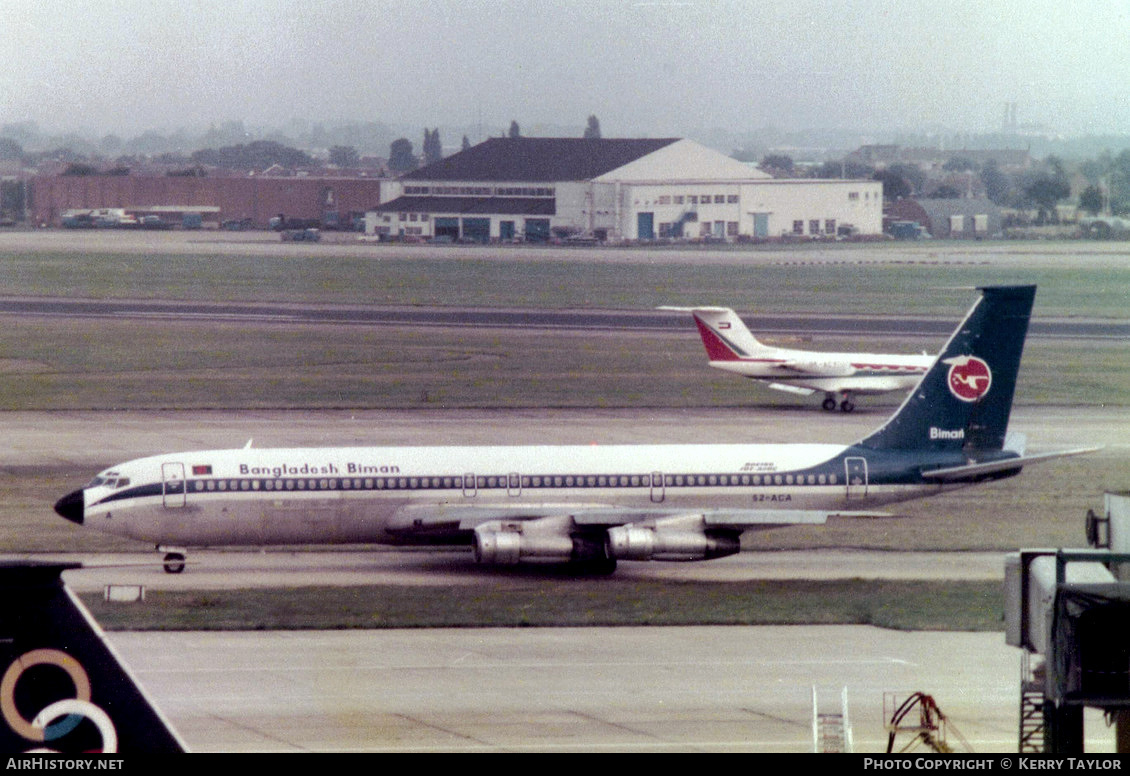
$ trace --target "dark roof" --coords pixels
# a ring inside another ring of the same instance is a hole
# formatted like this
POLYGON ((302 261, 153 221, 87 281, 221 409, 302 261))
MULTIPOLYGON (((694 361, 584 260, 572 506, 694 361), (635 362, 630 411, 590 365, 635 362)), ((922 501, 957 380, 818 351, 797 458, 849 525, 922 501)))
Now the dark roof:
POLYGON ((377 212, 410 212, 517 215, 556 215, 554 198, 493 197, 447 197, 425 196, 403 196, 377 206, 377 212))
POLYGON ((541 182, 589 180, 643 157, 677 141, 677 138, 646 139, 519 138, 494 138, 402 176, 402 180, 501 181, 541 182))

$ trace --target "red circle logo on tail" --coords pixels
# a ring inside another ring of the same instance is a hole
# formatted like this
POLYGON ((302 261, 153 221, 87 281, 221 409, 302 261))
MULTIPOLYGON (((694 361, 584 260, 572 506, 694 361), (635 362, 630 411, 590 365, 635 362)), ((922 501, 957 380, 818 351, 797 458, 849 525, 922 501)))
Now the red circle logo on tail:
POLYGON ((942 362, 950 365, 947 381, 950 392, 958 399, 965 402, 971 402, 976 401, 983 397, 989 390, 992 380, 991 370, 985 361, 975 356, 958 356, 942 362))

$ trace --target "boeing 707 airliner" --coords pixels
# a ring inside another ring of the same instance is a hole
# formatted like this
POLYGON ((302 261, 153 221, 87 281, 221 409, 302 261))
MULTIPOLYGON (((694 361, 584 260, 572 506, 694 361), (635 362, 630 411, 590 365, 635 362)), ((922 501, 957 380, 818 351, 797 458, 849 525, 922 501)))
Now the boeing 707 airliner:
POLYGON ((619 561, 713 559, 738 552, 743 532, 793 524, 821 524, 831 515, 873 514, 876 507, 1017 474, 1026 463, 1085 451, 1081 449, 1027 457, 1016 437, 1006 435, 1021 356, 1035 294, 1035 286, 986 287, 926 374, 886 424, 855 444, 383 447, 214 450, 157 455, 112 466, 57 502, 55 511, 74 524, 156 544, 169 571, 182 571, 186 546, 376 543, 395 545, 470 544, 478 562, 496 564, 542 561, 570 562, 590 571, 611 572, 619 561))

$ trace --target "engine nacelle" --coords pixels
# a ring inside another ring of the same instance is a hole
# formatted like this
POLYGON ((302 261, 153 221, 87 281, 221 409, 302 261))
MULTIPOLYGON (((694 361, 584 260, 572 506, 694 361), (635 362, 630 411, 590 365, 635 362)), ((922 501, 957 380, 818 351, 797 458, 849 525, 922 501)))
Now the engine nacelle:
POLYGON ((569 519, 544 518, 530 521, 493 521, 479 525, 474 529, 473 542, 474 557, 477 563, 500 565, 512 565, 528 559, 568 561, 574 556, 574 541, 570 534, 572 523, 569 519))
POLYGON ((682 561, 712 559, 735 554, 740 551, 740 539, 736 534, 707 532, 702 518, 691 520, 678 518, 668 521, 658 521, 652 525, 626 525, 613 528, 608 531, 610 557, 620 560, 641 560, 682 561))

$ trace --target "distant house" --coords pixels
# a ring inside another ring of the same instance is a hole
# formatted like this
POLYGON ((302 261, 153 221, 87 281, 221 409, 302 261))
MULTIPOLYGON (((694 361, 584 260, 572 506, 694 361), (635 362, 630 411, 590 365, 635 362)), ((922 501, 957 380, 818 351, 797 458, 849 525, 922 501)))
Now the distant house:
POLYGON ((896 222, 914 222, 919 224, 933 237, 939 239, 977 239, 989 237, 999 234, 1002 228, 1002 218, 1001 209, 989 200, 984 198, 922 199, 906 198, 889 204, 884 209, 884 229, 889 232, 889 224, 896 222))

